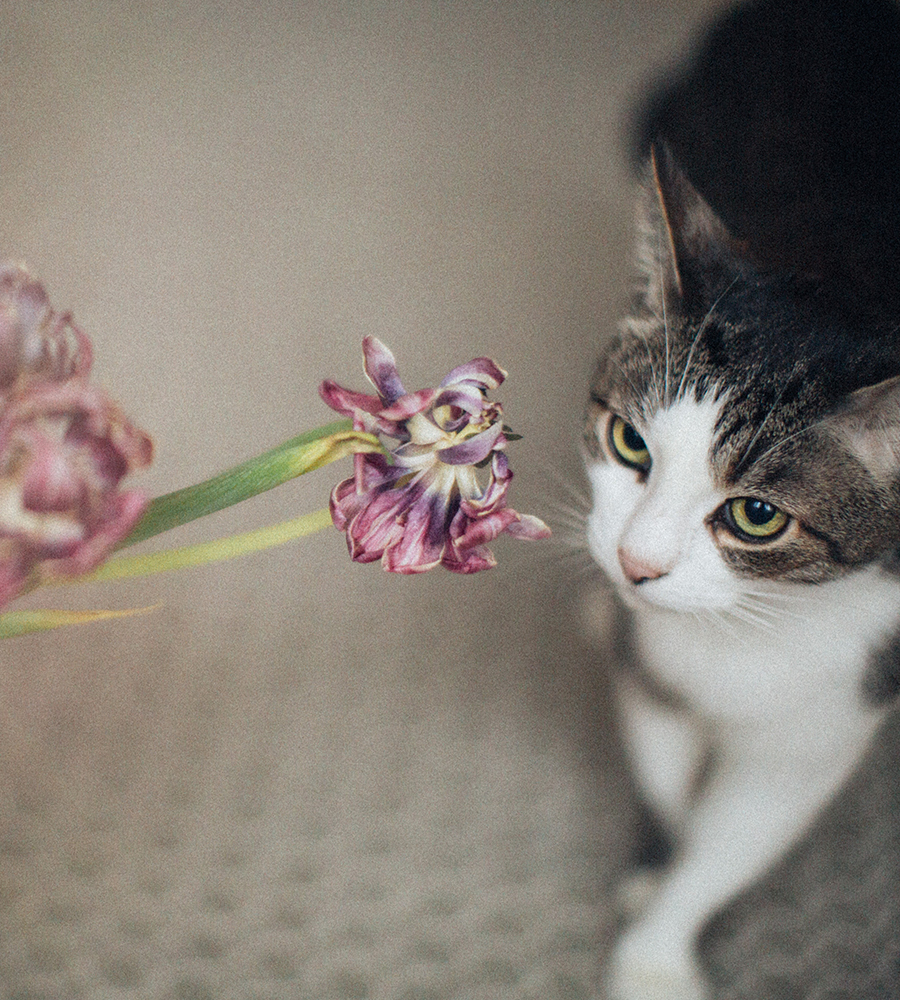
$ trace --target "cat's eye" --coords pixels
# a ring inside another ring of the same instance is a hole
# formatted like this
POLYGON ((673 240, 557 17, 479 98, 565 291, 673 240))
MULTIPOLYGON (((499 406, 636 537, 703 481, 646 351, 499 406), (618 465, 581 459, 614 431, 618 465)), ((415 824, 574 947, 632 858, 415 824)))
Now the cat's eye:
POLYGON ((623 464, 631 468, 644 472, 648 471, 651 465, 651 457, 645 441, 638 433, 633 426, 617 415, 613 415, 609 423, 608 438, 610 447, 616 458, 623 464))
POLYGON ((740 497, 728 501, 724 508, 726 525, 741 539, 754 541, 766 541, 774 539, 784 530, 790 519, 788 515, 774 505, 761 499, 749 497, 740 497))

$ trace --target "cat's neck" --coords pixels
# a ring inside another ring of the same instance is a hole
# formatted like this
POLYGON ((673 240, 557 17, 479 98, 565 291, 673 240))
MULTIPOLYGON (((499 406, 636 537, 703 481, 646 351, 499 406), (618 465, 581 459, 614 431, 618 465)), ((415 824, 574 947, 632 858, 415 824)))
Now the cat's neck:
POLYGON ((864 698, 862 683, 873 658, 900 629, 900 578, 874 565, 842 578, 815 586, 793 585, 780 587, 781 597, 767 600, 768 611, 753 612, 758 621, 739 620, 733 616, 691 615, 644 606, 634 612, 637 647, 642 664, 663 685, 708 719, 726 724, 730 719, 743 724, 750 719, 796 718, 800 714, 809 715, 825 704, 871 711, 864 698))

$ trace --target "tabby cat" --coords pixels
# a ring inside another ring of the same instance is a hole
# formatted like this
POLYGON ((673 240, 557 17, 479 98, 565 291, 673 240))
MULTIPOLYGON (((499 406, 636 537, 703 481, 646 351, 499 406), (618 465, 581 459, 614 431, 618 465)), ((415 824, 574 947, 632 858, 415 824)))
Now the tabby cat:
POLYGON ((594 503, 588 522, 589 549, 619 594, 631 622, 632 650, 616 680, 623 733, 638 787, 648 808, 645 845, 667 854, 650 900, 622 933, 609 962, 610 1000, 660 1000, 900 997, 900 785, 894 775, 900 730, 894 709, 900 678, 900 260, 895 243, 900 232, 900 12, 889 0, 837 4, 815 0, 758 0, 720 18, 688 64, 644 105, 639 140, 644 161, 640 221, 642 280, 638 303, 600 359, 592 386, 585 442, 594 503))

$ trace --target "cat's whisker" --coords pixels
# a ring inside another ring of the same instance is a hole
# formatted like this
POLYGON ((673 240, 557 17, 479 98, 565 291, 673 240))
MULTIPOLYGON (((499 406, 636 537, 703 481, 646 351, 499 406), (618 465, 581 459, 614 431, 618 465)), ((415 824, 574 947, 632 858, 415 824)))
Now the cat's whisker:
POLYGON ((605 592, 611 592, 613 588, 586 549, 575 546, 565 547, 561 545, 549 553, 549 559, 558 572, 560 579, 560 588, 567 587, 573 583, 582 583, 589 580, 592 585, 598 586, 605 592))
POLYGON ((561 536, 565 537, 566 532, 576 536, 581 545, 585 546, 586 530, 586 518, 578 512, 554 511, 549 517, 545 517, 553 532, 555 537, 561 536))
MULTIPOLYGON (((653 354, 650 343, 650 338, 645 331, 641 331, 640 336, 646 351, 651 378, 651 386, 656 399, 656 405, 658 409, 662 402, 658 373, 654 361, 653 354)), ((644 394, 631 378, 626 378, 626 380, 631 386, 637 397, 642 399, 642 403, 646 409, 647 404, 647 400, 643 399, 644 394)))
POLYGON ((787 591, 783 589, 769 588, 762 585, 755 587, 745 582, 742 586, 742 592, 748 595, 768 599, 799 602, 815 600, 814 585, 796 585, 798 589, 793 591, 787 591))
POLYGON ((750 621, 751 615, 755 624, 765 625, 765 627, 773 627, 777 625, 782 625, 788 620, 805 621, 809 620, 809 616, 800 614, 783 609, 774 608, 763 605, 757 605, 746 603, 740 607, 740 614, 744 615, 746 620, 750 621))
POLYGON ((564 527, 551 522, 552 538, 549 542, 550 548, 562 550, 567 552, 573 551, 589 553, 585 532, 576 528, 564 527))
POLYGON ((662 246, 663 236, 661 231, 657 235, 660 243, 659 249, 660 285, 662 291, 661 298, 663 327, 665 342, 665 364, 664 395, 660 403, 662 407, 669 407, 669 385, 671 358, 670 334, 667 307, 666 282, 664 277, 665 259, 662 246))
POLYGON ((585 521, 591 508, 592 503, 588 493, 571 484, 562 484, 568 496, 564 498, 550 498, 549 502, 555 509, 578 515, 585 521))
POLYGON ((815 600, 814 596, 782 594, 760 591, 744 591, 742 595, 745 601, 751 602, 754 606, 761 609, 765 608, 772 616, 779 615, 783 617, 791 617, 802 620, 809 616, 803 612, 815 609, 815 600))
POLYGON ((715 609, 705 609, 702 611, 693 613, 700 622, 707 622, 727 633, 732 637, 737 637, 738 633, 735 623, 729 616, 728 612, 715 609))
POLYGON ((676 401, 682 399, 686 382, 692 363, 695 351, 702 337, 712 320, 718 306, 735 285, 737 281, 736 276, 722 292, 714 302, 705 315, 691 344, 686 358, 680 382, 675 397, 676 401))
POLYGON ((768 422, 777 411, 778 406, 787 390, 792 383, 800 365, 800 362, 796 362, 787 377, 783 382, 765 416, 757 427, 734 466, 733 476, 737 476, 742 468, 749 458, 756 443, 759 439, 768 422))
POLYGON ((776 623, 771 617, 763 613, 762 609, 752 607, 744 603, 740 603, 729 609, 729 613, 736 619, 747 624, 769 630, 775 627, 776 623))
POLYGON ((592 503, 587 487, 572 481, 570 476, 558 469, 548 467, 543 470, 551 480, 554 489, 560 488, 567 496, 549 495, 544 499, 544 510, 550 512, 544 516, 553 531, 551 542, 555 541, 563 544, 568 548, 577 547, 586 550, 587 543, 586 539, 587 523, 592 503))

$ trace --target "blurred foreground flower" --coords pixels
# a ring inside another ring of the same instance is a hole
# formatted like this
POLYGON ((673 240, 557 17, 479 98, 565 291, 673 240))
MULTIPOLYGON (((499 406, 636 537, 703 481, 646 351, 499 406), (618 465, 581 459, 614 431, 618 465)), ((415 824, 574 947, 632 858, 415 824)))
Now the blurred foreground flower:
MULTIPOLYGON (((365 370, 379 395, 356 393, 328 381, 319 388, 324 401, 349 418, 300 434, 211 478, 148 501, 141 492, 120 489, 124 476, 151 463, 153 449, 150 437, 130 423, 118 406, 89 381, 92 358, 91 343, 68 315, 52 311, 44 287, 19 266, 0 264, 0 608, 19 594, 43 584, 122 579, 211 564, 277 546, 333 525, 345 531, 352 558, 362 563, 381 559, 386 570, 413 574, 441 565, 457 573, 473 573, 496 564, 487 544, 503 533, 526 539, 546 538, 550 531, 539 519, 518 513, 505 503, 512 476, 504 450, 512 436, 503 425, 501 406, 486 398, 507 376, 494 362, 482 357, 454 369, 438 387, 406 393, 390 351, 374 338, 364 339, 365 370), (302 515, 282 523, 190 545, 129 556, 113 552, 241 502, 353 454, 356 474, 333 489, 330 508, 302 515), (479 486, 478 468, 490 465, 487 487, 479 486)), ((0 639, 133 614, 149 609, 76 611, 43 609, 0 613, 0 639)))
POLYGON ((378 392, 378 397, 345 389, 330 380, 322 383, 319 394, 330 407, 352 418, 355 428, 396 440, 390 448, 390 461, 382 454, 356 454, 354 476, 341 482, 332 492, 330 509, 334 526, 345 532, 351 557, 360 563, 380 560, 387 571, 408 574, 422 572, 440 565, 457 573, 473 573, 496 565, 487 543, 503 533, 526 539, 547 538, 551 532, 539 518, 520 514, 505 504, 512 476, 504 450, 508 444, 500 404, 487 401, 486 392, 500 386, 507 374, 488 358, 477 358, 452 370, 438 387, 407 393, 401 382, 393 355, 378 339, 368 336, 363 342, 365 373, 378 392), (477 468, 490 463, 488 487, 480 488, 477 468))
POLYGON ((130 423, 115 403, 87 380, 93 359, 88 337, 74 325, 69 315, 53 312, 43 286, 18 265, 0 265, 0 607, 43 577, 81 575, 99 565, 139 521, 148 503, 143 493, 119 490, 121 480, 130 472, 148 465, 152 457, 152 439, 130 423))

